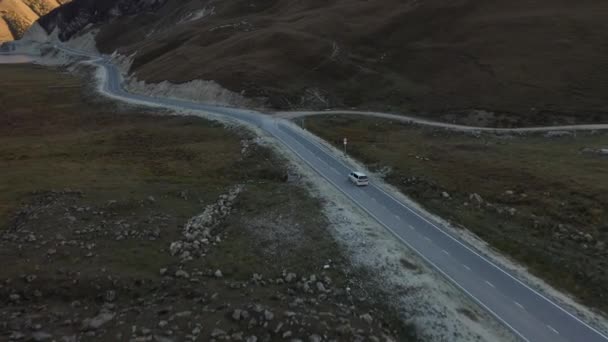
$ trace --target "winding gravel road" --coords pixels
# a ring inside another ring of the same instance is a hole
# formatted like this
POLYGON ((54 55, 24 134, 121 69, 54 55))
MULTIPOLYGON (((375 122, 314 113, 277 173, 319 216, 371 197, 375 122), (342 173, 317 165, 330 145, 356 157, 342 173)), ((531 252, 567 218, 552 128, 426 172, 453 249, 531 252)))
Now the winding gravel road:
MULTIPOLYGON (((347 182, 347 176, 351 168, 332 150, 319 143, 317 139, 287 120, 248 110, 213 106, 175 99, 157 98, 128 93, 123 87, 120 73, 107 57, 93 55, 63 47, 55 46, 71 54, 90 58, 105 69, 106 75, 103 90, 114 98, 156 106, 164 106, 205 112, 237 120, 257 127, 274 137, 312 168, 316 172, 393 234, 398 239, 413 250, 430 265, 511 330, 524 341, 563 342, 608 342, 608 337, 567 310, 528 286, 515 275, 479 254, 469 245, 455 236, 445 227, 392 196, 374 183, 381 181, 372 179, 370 186, 359 188, 347 182)), ((608 128, 608 125, 590 125, 588 129, 608 128)), ((553 130, 563 128, 535 128, 527 130, 553 130)), ((441 127, 451 128, 455 126, 442 123, 441 127)))

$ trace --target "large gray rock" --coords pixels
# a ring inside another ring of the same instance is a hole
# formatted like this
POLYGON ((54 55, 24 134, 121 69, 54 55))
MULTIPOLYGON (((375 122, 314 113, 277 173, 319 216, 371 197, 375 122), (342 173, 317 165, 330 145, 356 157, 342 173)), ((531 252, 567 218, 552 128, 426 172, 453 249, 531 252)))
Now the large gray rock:
POLYGON ((96 330, 98 329, 109 322, 115 317, 115 313, 101 313, 95 317, 83 320, 83 328, 86 330, 96 330))
POLYGON ((54 337, 50 334, 42 331, 39 331, 32 333, 32 340, 38 342, 44 341, 48 341, 52 339, 54 337))
POLYGON ((470 200, 476 202, 474 203, 480 204, 484 203, 484 201, 482 197, 478 194, 476 193, 472 193, 474 194, 470 194, 469 197, 470 200))

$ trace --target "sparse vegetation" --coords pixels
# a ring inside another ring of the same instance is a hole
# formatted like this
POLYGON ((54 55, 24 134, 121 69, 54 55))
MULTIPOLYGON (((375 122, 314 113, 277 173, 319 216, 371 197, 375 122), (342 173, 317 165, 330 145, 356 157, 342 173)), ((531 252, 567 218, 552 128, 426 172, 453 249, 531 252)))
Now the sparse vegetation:
POLYGON ((469 229, 498 249, 526 265, 534 272, 554 285, 575 294, 585 304, 608 311, 608 297, 604 294, 608 281, 605 269, 607 265, 608 219, 608 155, 601 153, 602 148, 607 148, 608 136, 603 132, 579 133, 555 133, 520 136, 461 133, 438 129, 430 129, 381 119, 339 116, 307 117, 305 126, 319 136, 341 148, 342 138, 349 137, 349 153, 375 171, 386 174, 386 180, 436 214, 469 229))
POLYGON ((395 312, 359 288, 345 289, 356 279, 341 251, 326 230, 327 224, 317 200, 310 197, 297 181, 290 178, 284 161, 253 140, 249 133, 197 118, 159 115, 146 109, 127 107, 92 97, 85 81, 56 71, 29 65, 0 65, 0 101, 0 253, 5 266, 0 273, 0 336, 11 339, 90 338, 106 341, 146 338, 164 341, 226 339, 254 341, 293 338, 320 340, 321 335, 351 340, 360 336, 394 336, 400 341, 415 341, 412 328, 400 321, 395 312), (183 235, 183 230, 189 219, 210 207, 223 211, 230 205, 230 215, 215 222, 208 237, 183 235), (243 187, 242 193, 228 206, 223 194, 235 184, 243 187), (189 243, 188 253, 173 254, 173 242, 189 243))

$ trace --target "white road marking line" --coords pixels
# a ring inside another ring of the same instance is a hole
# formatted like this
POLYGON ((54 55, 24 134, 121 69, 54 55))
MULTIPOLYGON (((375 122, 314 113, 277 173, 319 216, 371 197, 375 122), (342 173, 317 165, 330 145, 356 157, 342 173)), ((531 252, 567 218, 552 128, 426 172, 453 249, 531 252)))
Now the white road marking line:
POLYGON ((428 241, 431 242, 431 239, 430 238, 425 236, 424 238, 428 241))
MULTIPOLYGON (((550 304, 559 310, 563 312, 595 333, 600 336, 605 340, 608 341, 608 336, 591 326, 568 311, 548 298, 508 272, 503 269, 493 262, 476 252, 460 240, 452 236, 432 222, 411 208, 407 206, 390 194, 381 188, 376 186, 375 188, 384 193, 388 197, 394 200, 398 204, 429 224, 447 237, 457 243, 470 252, 488 264, 504 274, 550 304)), ((482 304, 486 309, 524 340, 529 341, 520 332, 510 325, 494 312, 486 306, 482 304)), ((472 296, 471 297, 479 302, 476 297, 472 296)))
POLYGON ((463 264, 463 267, 469 271, 471 271, 471 268, 468 266, 463 264))
POLYGON ((496 287, 491 283, 492 282, 487 281, 485 281, 485 283, 494 288, 496 287))
POLYGON ((519 307, 520 307, 520 308, 525 310, 524 306, 521 304, 515 301, 514 300, 515 305, 519 307))
POLYGON ((400 216, 396 215, 394 215, 396 219, 401 221, 402 220, 400 216))
POLYGON ((548 328, 556 334, 560 335, 559 334, 559 333, 556 329, 549 325, 547 325, 548 328))
MULTIPOLYGON (((329 182, 363 210, 366 212, 379 223, 383 226, 405 245, 412 249, 413 251, 458 288, 471 298, 478 304, 513 332, 525 342, 530 342, 525 336, 502 318, 482 301, 466 289, 445 272, 418 250, 414 246, 404 239, 388 226, 368 209, 357 201, 347 192, 330 179, 325 177, 329 182)), ((323 176, 315 167, 291 146, 284 141, 280 136, 276 136, 280 141, 292 151, 295 155, 299 157, 315 171, 323 176)), ((405 209, 412 210, 400 203, 405 209)))
POLYGON ((371 197, 371 200, 375 202, 377 202, 377 200, 373 197, 371 197))
POLYGON ((445 251, 447 250, 442 250, 443 253, 447 255, 450 255, 449 252, 445 251))
POLYGON ((411 230, 415 230, 415 229, 412 225, 408 225, 408 226, 411 230))

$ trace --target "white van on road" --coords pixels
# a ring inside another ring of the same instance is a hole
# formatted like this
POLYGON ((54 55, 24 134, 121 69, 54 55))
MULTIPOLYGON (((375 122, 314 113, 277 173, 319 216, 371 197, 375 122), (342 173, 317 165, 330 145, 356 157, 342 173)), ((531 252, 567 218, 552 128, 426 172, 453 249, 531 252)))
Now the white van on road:
POLYGON ((354 171, 349 174, 348 179, 354 184, 358 186, 367 186, 369 183, 369 179, 364 173, 354 171))

